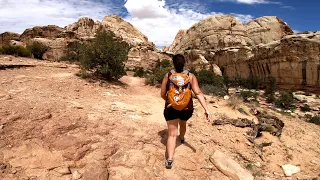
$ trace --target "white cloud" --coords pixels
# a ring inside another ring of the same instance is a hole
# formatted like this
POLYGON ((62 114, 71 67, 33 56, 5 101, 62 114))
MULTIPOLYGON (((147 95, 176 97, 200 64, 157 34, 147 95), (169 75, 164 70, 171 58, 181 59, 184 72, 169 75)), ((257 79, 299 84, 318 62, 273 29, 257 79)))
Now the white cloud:
POLYGON ((282 4, 279 2, 277 2, 265 0, 220 0, 218 1, 225 2, 232 2, 244 4, 251 4, 249 5, 256 4, 282 4))
MULTIPOLYGON (((177 33, 181 29, 188 29, 194 24, 205 18, 214 14, 223 14, 215 12, 207 13, 201 13, 197 12, 190 7, 187 7, 185 3, 180 7, 175 4, 174 8, 170 8, 166 6, 165 1, 152 0, 128 0, 125 5, 125 6, 130 14, 124 19, 132 24, 148 37, 150 41, 154 42, 158 47, 170 45, 173 41, 177 33), (148 1, 148 3, 144 2, 148 1), (152 9, 152 11, 149 10, 152 9)), ((246 22, 253 19, 252 15, 233 14, 238 20, 242 22, 246 22)))
POLYGON ((111 8, 110 3, 106 5, 101 2, 95 2, 84 0, 58 0, 54 1, 50 0, 0 0, 0 33, 7 31, 22 33, 26 28, 30 28, 36 26, 41 26, 51 24, 57 25, 63 27, 69 24, 77 21, 80 17, 85 16, 100 20, 106 15, 111 14, 116 12, 117 10, 111 8))

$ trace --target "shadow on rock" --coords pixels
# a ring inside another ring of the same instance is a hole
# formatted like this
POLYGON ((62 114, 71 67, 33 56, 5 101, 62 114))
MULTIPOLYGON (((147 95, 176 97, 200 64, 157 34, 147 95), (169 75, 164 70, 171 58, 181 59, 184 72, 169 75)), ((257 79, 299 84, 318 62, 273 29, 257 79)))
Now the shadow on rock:
MULTIPOLYGON (((166 129, 159 131, 158 134, 161 138, 161 143, 166 146, 167 142, 168 134, 168 130, 166 129)), ((183 142, 185 143, 183 144, 179 141, 179 137, 177 137, 177 139, 176 148, 180 146, 180 145, 184 145, 188 147, 189 147, 195 154, 196 150, 192 145, 187 142, 183 142)))

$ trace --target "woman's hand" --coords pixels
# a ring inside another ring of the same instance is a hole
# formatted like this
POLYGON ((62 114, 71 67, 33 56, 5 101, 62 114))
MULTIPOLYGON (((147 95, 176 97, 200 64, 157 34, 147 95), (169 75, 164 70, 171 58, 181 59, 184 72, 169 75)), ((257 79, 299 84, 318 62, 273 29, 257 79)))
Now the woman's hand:
POLYGON ((211 122, 212 119, 209 111, 205 111, 205 113, 204 113, 208 122, 211 122))

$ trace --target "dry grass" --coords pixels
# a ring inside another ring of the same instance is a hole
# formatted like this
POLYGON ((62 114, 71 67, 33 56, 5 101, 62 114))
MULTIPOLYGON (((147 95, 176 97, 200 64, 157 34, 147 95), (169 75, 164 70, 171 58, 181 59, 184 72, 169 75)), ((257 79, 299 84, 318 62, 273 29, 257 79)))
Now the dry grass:
POLYGON ((230 95, 229 101, 228 99, 227 105, 233 109, 233 110, 238 109, 243 101, 239 96, 235 95, 231 96, 230 95))

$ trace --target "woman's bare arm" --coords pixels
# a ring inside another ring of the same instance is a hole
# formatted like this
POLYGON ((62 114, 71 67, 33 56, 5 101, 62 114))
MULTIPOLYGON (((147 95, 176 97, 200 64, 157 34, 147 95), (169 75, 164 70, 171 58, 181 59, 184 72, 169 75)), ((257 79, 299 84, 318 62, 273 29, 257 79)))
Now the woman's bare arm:
POLYGON ((197 79, 193 74, 190 75, 192 76, 191 79, 192 89, 199 101, 205 111, 205 113, 206 117, 209 122, 211 121, 211 117, 208 109, 206 103, 204 96, 202 92, 199 87, 197 79))
POLYGON ((168 76, 168 72, 164 77, 162 82, 161 89, 161 96, 164 100, 168 100, 167 99, 166 93, 168 92, 166 92, 167 90, 168 76))

